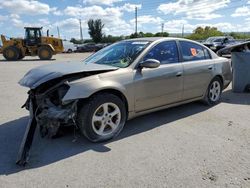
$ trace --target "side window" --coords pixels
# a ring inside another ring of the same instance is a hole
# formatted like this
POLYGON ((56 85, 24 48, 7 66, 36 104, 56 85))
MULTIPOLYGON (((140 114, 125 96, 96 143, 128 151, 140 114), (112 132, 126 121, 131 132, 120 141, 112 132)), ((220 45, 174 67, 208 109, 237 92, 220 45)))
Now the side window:
POLYGON ((175 41, 166 41, 158 44, 150 50, 146 56, 145 55, 144 60, 149 59, 154 59, 159 60, 161 64, 164 64, 175 63, 179 61, 178 54, 177 46, 175 41))
POLYGON ((206 55, 205 49, 206 51, 206 49, 199 45, 191 42, 184 41, 180 41, 180 44, 182 52, 182 56, 184 61, 192 61, 208 59, 208 56, 210 60, 209 54, 206 55))
POLYGON ((211 56, 209 51, 205 48, 204 47, 204 52, 206 60, 207 59, 211 59, 211 56))

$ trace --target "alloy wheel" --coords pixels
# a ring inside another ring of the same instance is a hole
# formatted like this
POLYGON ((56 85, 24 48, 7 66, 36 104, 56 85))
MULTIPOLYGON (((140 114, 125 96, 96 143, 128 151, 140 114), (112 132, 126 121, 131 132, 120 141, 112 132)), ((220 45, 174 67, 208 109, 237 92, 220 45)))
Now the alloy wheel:
POLYGON ((221 86, 219 82, 220 81, 215 80, 211 85, 209 91, 209 97, 211 101, 215 102, 219 100, 221 91, 221 86))
POLYGON ((108 135, 112 133, 116 130, 119 125, 121 121, 121 112, 119 108, 116 104, 109 102, 110 103, 105 103, 99 106, 94 113, 92 119, 92 127, 95 133, 101 136, 104 136, 108 135))

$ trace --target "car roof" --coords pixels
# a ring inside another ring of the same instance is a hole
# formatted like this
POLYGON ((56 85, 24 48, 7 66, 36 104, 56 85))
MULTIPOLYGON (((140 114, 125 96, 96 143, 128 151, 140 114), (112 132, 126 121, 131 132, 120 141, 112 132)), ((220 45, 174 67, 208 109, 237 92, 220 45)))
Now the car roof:
POLYGON ((216 36, 214 37, 209 37, 210 39, 214 39, 227 38, 234 38, 231 36, 216 36))
POLYGON ((196 41, 183 38, 173 37, 145 37, 143 38, 138 38, 123 40, 124 41, 142 41, 155 42, 168 41, 173 40, 178 41, 176 40, 183 41, 187 41, 195 43, 200 45, 202 44, 196 41))
POLYGON ((147 41, 154 42, 154 41, 166 39, 167 40, 176 40, 181 38, 167 37, 142 37, 144 38, 139 38, 129 39, 123 40, 126 41, 147 41))
POLYGON ((210 52, 213 57, 218 56, 215 53, 206 46, 205 46, 201 43, 196 41, 183 38, 173 37, 145 37, 143 38, 138 38, 123 40, 124 41, 146 41, 154 43, 166 41, 172 41, 170 40, 181 41, 185 41, 194 43, 198 45, 200 45, 209 50, 210 52))

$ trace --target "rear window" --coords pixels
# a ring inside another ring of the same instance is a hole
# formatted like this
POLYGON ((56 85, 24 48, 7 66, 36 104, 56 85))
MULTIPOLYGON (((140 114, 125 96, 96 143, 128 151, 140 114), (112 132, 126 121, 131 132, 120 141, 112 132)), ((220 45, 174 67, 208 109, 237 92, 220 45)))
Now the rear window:
POLYGON ((209 51, 205 48, 198 44, 186 41, 180 41, 180 46, 181 48, 183 61, 195 61, 200 60, 211 59, 209 51))

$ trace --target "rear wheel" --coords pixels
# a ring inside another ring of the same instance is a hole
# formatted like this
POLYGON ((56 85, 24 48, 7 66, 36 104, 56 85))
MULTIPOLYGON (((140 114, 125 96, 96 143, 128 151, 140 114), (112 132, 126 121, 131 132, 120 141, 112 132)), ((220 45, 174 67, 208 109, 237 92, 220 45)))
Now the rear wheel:
POLYGON ((67 52, 68 53, 72 53, 74 51, 72 49, 68 49, 67 52))
POLYGON ((89 140, 93 142, 97 142, 104 141, 111 139, 118 135, 124 126, 126 119, 126 109, 123 102, 120 98, 115 95, 106 93, 101 93, 103 94, 98 94, 90 98, 81 108, 78 114, 77 123, 83 135, 89 140))
POLYGON ((50 60, 52 57, 52 50, 47 46, 41 46, 38 50, 38 55, 41 60, 50 60))
POLYGON ((20 53, 19 54, 19 49, 17 47, 13 46, 10 46, 6 48, 3 50, 3 55, 6 60, 10 61, 14 61, 18 60, 20 53))
POLYGON ((204 102, 208 105, 214 105, 219 103, 221 97, 222 89, 222 82, 220 78, 219 77, 215 77, 210 83, 207 90, 204 100, 204 102))

